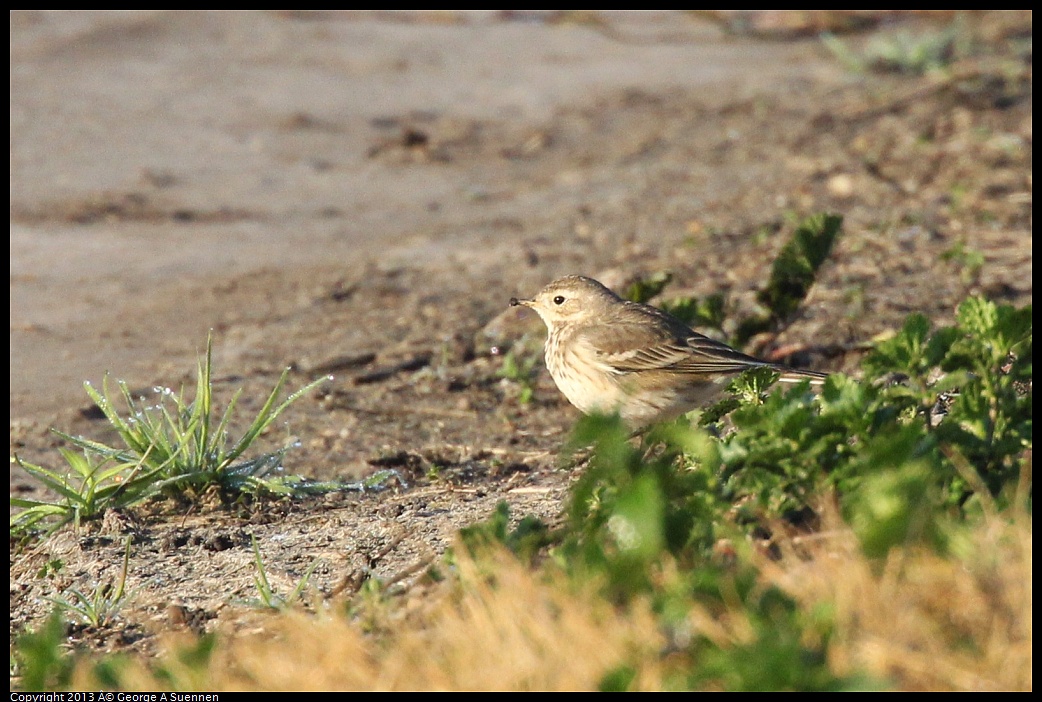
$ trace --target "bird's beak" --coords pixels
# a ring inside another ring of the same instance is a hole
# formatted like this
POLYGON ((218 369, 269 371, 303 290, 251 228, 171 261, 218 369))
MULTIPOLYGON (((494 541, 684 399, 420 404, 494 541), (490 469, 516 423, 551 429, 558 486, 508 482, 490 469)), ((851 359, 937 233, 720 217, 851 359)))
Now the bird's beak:
POLYGON ((509 302, 510 306, 523 306, 530 307, 534 304, 534 300, 528 299, 519 299, 515 297, 512 297, 509 302))

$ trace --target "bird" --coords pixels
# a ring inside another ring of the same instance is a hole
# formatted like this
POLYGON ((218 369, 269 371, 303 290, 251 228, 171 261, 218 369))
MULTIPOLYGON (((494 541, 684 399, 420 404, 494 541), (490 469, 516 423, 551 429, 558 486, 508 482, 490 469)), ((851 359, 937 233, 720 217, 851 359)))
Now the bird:
POLYGON ((755 358, 697 332, 672 315, 652 306, 623 299, 595 279, 580 275, 569 275, 550 282, 531 299, 510 298, 509 305, 529 307, 539 315, 549 331, 544 348, 545 365, 556 385, 569 402, 585 414, 617 414, 629 428, 640 431, 655 423, 667 421, 714 401, 733 377, 748 369, 766 367, 778 372, 780 382, 808 381, 819 386, 828 377, 825 373, 791 368, 755 358))

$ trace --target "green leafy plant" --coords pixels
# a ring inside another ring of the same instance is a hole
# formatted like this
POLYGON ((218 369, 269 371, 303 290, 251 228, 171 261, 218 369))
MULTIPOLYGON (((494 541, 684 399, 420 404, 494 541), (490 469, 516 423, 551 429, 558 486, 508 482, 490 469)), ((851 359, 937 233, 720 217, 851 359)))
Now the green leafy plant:
POLYGON ((1031 446, 1031 308, 1015 309, 972 297, 959 306, 956 325, 933 330, 922 315, 911 315, 900 333, 882 343, 863 362, 865 376, 860 383, 838 375, 828 379, 817 397, 800 387, 770 395, 764 402, 744 402, 728 416, 735 430, 724 437, 720 448, 723 464, 721 478, 726 494, 753 521, 814 511, 813 497, 827 488, 837 489, 845 514, 859 525, 888 523, 875 531, 856 526, 870 552, 880 555, 890 546, 916 540, 942 546, 940 522, 977 506, 982 498, 1007 504, 1020 480, 1031 446), (882 494, 891 495, 884 503, 897 511, 884 517, 882 494))
POLYGON ((686 561, 709 553, 717 538, 719 525, 725 506, 719 501, 716 474, 720 459, 714 443, 705 431, 675 423, 657 427, 639 447, 631 443, 629 430, 615 417, 585 417, 577 424, 572 446, 594 446, 588 466, 573 487, 567 509, 569 528, 556 554, 559 558, 604 572, 617 595, 632 594, 647 586, 654 573, 653 565, 664 552, 686 561), (683 464, 684 455, 691 459, 683 464))
MULTIPOLYGON (((1018 477, 1021 460, 1032 444, 1032 398, 1030 393, 1032 373, 1032 306, 1017 309, 972 296, 958 307, 956 326, 940 328, 931 333, 926 319, 914 314, 897 337, 883 343, 865 361, 866 371, 877 377, 897 372, 904 380, 885 387, 882 392, 892 407, 914 414, 923 427, 930 446, 949 456, 951 448, 958 451, 973 465, 994 497, 1018 477)), ((950 500, 961 504, 974 490, 960 479, 950 458, 942 459, 950 500)))
MULTIPOLYGON (((657 306, 686 323, 693 326, 711 327, 715 329, 722 329, 725 313, 725 298, 721 295, 715 294, 702 298, 687 296, 664 299, 656 303, 657 306)), ((661 294, 673 279, 672 272, 659 272, 646 277, 638 279, 629 284, 622 294, 624 299, 640 303, 648 303, 661 294)))
POLYGON ((11 690, 35 691, 63 689, 70 684, 75 661, 73 656, 66 648, 66 622, 59 610, 55 609, 39 628, 34 631, 26 631, 16 637, 11 656, 11 690))
POLYGON ((713 294, 703 298, 689 297, 681 297, 663 300, 659 306, 664 310, 690 326, 707 327, 722 330, 725 317, 725 297, 720 294, 713 294))
MULTIPOLYGON (((581 583, 600 583, 605 597, 622 609, 642 600, 649 602, 665 637, 669 663, 667 686, 674 689, 856 689, 881 686, 859 675, 837 676, 828 666, 826 653, 833 625, 827 613, 807 613, 777 587, 764 585, 751 564, 720 475, 724 466, 717 439, 703 428, 677 422, 657 427, 638 446, 632 442, 629 431, 616 417, 584 417, 575 428, 574 446, 594 446, 589 462, 571 490, 564 524, 552 533, 528 517, 511 530, 505 504, 487 523, 465 531, 464 542, 475 552, 490 541, 498 541, 530 561, 534 544, 550 542, 548 567, 559 568, 581 583), (741 617, 740 635, 712 636, 691 629, 695 613, 721 622, 741 617), (729 544, 737 545, 729 556, 729 544)), ((622 661, 601 681, 601 690, 626 690, 641 662, 622 661)))

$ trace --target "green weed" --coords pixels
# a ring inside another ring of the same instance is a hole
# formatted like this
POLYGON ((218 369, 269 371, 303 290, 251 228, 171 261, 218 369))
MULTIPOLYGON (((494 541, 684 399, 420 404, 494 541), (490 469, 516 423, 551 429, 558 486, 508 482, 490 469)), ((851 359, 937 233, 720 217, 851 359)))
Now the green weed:
POLYGON ((539 366, 541 362, 541 354, 525 350, 515 345, 504 357, 501 369, 497 372, 497 376, 517 383, 519 387, 518 401, 522 404, 527 404, 531 402, 534 396, 535 385, 539 366))
POLYGON ((646 303, 660 294, 668 285, 672 280, 672 274, 667 272, 658 272, 648 277, 639 279, 630 284, 622 296, 625 299, 640 303, 646 303))
POLYGON ((863 51, 857 52, 836 36, 828 33, 822 35, 821 40, 828 50, 849 70, 856 73, 896 73, 908 75, 920 75, 946 68, 956 60, 971 55, 974 46, 965 21, 958 17, 942 29, 930 29, 922 31, 902 31, 880 35, 871 40, 863 51))
MULTIPOLYGON (((730 342, 740 348, 757 334, 779 328, 789 321, 802 304, 842 230, 842 216, 822 213, 810 216, 797 223, 790 238, 773 263, 766 285, 757 294, 760 312, 736 321, 730 342)), ((724 333, 727 301, 723 295, 715 294, 703 298, 683 297, 663 300, 658 306, 689 325, 714 329, 724 333)), ((672 279, 670 273, 658 273, 648 278, 639 280, 630 285, 623 297, 634 301, 646 302, 659 295, 672 279)))
POLYGON ((834 245, 842 230, 842 216, 823 213, 807 217, 797 225, 790 240, 782 249, 772 265, 767 285, 757 293, 757 301, 763 306, 763 313, 740 321, 733 341, 740 347, 757 334, 777 328, 790 319, 803 302, 816 278, 818 271, 830 254, 834 245))
POLYGON ((10 678, 12 690, 38 691, 64 689, 71 681, 74 664, 74 657, 66 648, 66 623, 64 618, 56 608, 42 625, 34 631, 24 632, 17 636, 11 654, 10 678))
POLYGON ((982 253, 968 246, 965 240, 959 240, 941 254, 941 259, 952 263, 959 268, 960 277, 964 284, 970 285, 977 282, 985 261, 982 253))

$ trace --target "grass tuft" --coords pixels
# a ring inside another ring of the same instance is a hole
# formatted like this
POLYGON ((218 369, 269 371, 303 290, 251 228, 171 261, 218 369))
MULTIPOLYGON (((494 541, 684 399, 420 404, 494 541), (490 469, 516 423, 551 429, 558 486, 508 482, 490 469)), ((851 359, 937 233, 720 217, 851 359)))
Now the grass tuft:
POLYGON ((121 438, 122 446, 115 446, 53 430, 83 453, 60 449, 69 469, 65 474, 25 461, 16 455, 11 460, 60 497, 54 501, 11 498, 11 506, 24 508, 11 517, 11 533, 24 534, 45 524, 50 532, 65 524, 95 518, 107 510, 132 506, 162 492, 181 493, 190 490, 199 491, 214 485, 231 492, 291 494, 308 488, 301 479, 271 474, 281 470, 284 455, 297 443, 293 440, 277 450, 246 460, 244 455, 262 433, 294 402, 327 379, 323 378, 306 385, 279 401, 290 371, 286 369, 244 433, 234 440, 229 429, 241 390, 235 394, 222 414, 212 404, 212 334, 207 341, 206 355, 199 361, 194 399, 187 401, 185 393, 156 387, 156 404, 146 404, 144 398, 135 399, 124 381, 117 381, 119 395, 113 398, 106 379, 100 392, 85 382, 86 391, 121 438), (122 400, 126 415, 117 410, 117 399, 122 400))

